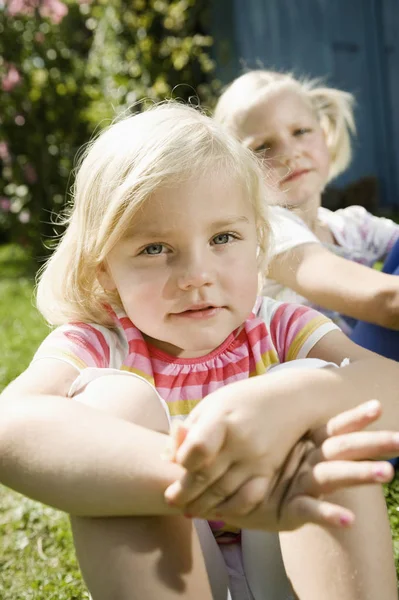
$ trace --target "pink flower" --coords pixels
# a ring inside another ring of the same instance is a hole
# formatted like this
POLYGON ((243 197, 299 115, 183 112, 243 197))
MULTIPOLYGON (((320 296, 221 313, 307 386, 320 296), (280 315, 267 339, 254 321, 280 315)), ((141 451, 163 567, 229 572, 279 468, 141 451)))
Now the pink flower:
POLYGON ((46 17, 50 19, 53 23, 57 24, 61 22, 68 12, 68 7, 64 3, 59 0, 43 0, 39 10, 42 17, 46 17))
POLYGON ((35 168, 29 163, 27 164, 26 164, 23 170, 25 179, 27 183, 32 184, 36 183, 37 179, 37 174, 35 168))
POLYGON ((6 0, 6 5, 8 9, 8 13, 12 16, 16 16, 20 14, 28 16, 33 16, 35 8, 37 8, 40 0, 6 0))
POLYGON ((4 162, 5 163, 9 163, 11 158, 7 142, 2 141, 1 143, 0 141, 0 160, 4 162))
POLYGON ((2 79, 1 84, 3 91, 9 92, 13 90, 16 85, 21 82, 21 76, 19 72, 13 64, 10 64, 6 73, 2 79))
POLYGON ((57 24, 61 22, 68 12, 68 7, 60 0, 6 0, 6 4, 8 9, 8 13, 12 16, 15 16, 19 14, 27 16, 32 16, 37 8, 41 16, 41 17, 50 19, 53 23, 57 24))
POLYGON ((7 197, 0 197, 0 210, 3 212, 10 212, 11 202, 7 197))

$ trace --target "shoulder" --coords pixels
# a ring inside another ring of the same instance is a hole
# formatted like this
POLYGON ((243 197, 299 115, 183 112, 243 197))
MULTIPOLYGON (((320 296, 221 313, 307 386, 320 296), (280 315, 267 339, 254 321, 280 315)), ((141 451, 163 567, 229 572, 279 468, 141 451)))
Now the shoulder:
POLYGON ((119 327, 112 329, 97 324, 76 322, 60 326, 51 332, 42 343, 34 356, 33 361, 43 358, 58 358, 73 365, 80 370, 88 367, 107 368, 116 368, 120 366, 122 357, 126 352, 127 344, 123 329, 119 327))
POLYGON ((256 317, 262 319, 277 351, 281 363, 298 358, 306 358, 307 354, 316 343, 329 332, 338 328, 333 322, 322 314, 312 308, 298 304, 277 301, 266 297, 261 297, 256 304, 256 317))
POLYGON ((320 243, 318 239, 299 216, 282 207, 276 207, 270 208, 270 222, 272 230, 273 239, 272 244, 272 255, 276 256, 300 245, 307 243, 320 243))
POLYGON ((360 224, 374 217, 363 207, 358 205, 355 205, 333 211, 322 207, 319 210, 319 217, 323 222, 327 223, 359 224, 360 224))

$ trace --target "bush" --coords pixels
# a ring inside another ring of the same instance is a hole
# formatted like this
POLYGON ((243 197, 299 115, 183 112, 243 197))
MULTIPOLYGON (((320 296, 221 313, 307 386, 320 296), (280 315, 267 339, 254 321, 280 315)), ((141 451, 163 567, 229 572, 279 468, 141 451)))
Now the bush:
POLYGON ((51 214, 61 212, 67 200, 76 152, 90 137, 97 127, 107 125, 116 114, 129 109, 140 110, 144 104, 140 100, 155 101, 166 97, 199 98, 200 103, 209 103, 219 85, 211 79, 214 66, 209 54, 213 40, 205 34, 209 0, 99 0, 6 0, 0 7, 0 100, 0 242, 11 241, 28 246, 37 254, 43 254, 43 239, 49 242, 54 234, 51 214))

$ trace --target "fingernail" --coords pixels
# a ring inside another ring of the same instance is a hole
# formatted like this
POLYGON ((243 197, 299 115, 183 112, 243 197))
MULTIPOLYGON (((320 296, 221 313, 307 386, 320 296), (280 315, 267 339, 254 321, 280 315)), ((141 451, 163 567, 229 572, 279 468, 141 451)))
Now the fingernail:
POLYGON ((395 433, 393 437, 393 441, 395 446, 399 447, 399 433, 395 433))
POLYGON ((175 482, 176 483, 171 484, 166 490, 164 494, 165 498, 167 498, 173 500, 179 490, 179 484, 175 482))
POLYGON ((341 525, 346 527, 351 525, 353 522, 353 517, 348 515, 341 515, 339 519, 339 521, 341 525))
POLYGON ((389 466, 390 465, 380 465, 380 466, 373 468, 373 473, 378 481, 385 481, 391 474, 391 470, 389 466))
POLYGON ((380 406, 379 402, 376 400, 372 400, 366 403, 366 410, 368 415, 371 416, 375 415, 378 411, 380 406))

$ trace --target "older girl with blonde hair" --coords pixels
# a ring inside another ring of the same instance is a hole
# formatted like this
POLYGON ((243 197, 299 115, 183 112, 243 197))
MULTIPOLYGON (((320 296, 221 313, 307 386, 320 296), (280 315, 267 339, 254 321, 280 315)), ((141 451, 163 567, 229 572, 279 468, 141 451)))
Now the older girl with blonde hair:
POLYGON ((399 280, 395 275, 399 275, 399 225, 388 219, 375 217, 360 206, 352 206, 333 212, 321 206, 322 194, 327 184, 348 167, 351 159, 351 135, 355 130, 353 114, 353 96, 347 92, 323 86, 317 80, 297 79, 292 74, 255 69, 232 81, 220 98, 215 111, 215 119, 243 143, 263 159, 267 173, 282 192, 279 199, 280 208, 273 209, 278 217, 275 229, 275 243, 264 293, 280 300, 300 302, 318 309, 331 318, 359 344, 399 361, 399 280), (370 268, 378 261, 386 261, 382 272, 370 268))
POLYGON ((171 599, 213 600, 285 600, 289 598, 344 600, 396 599, 396 584, 389 527, 380 485, 393 477, 389 463, 366 460, 399 452, 398 434, 383 429, 399 426, 398 365, 366 351, 349 341, 330 320, 309 308, 258 296, 259 271, 264 271, 269 252, 270 234, 267 200, 271 196, 255 156, 212 120, 193 108, 168 103, 113 124, 88 146, 79 167, 66 233, 40 276, 37 305, 50 323, 58 325, 42 343, 29 367, 3 393, 0 400, 0 480, 11 488, 70 513, 79 562, 93 600, 171 599), (169 435, 171 421, 179 423, 173 437, 169 435), (369 424, 374 431, 361 431, 369 424))

